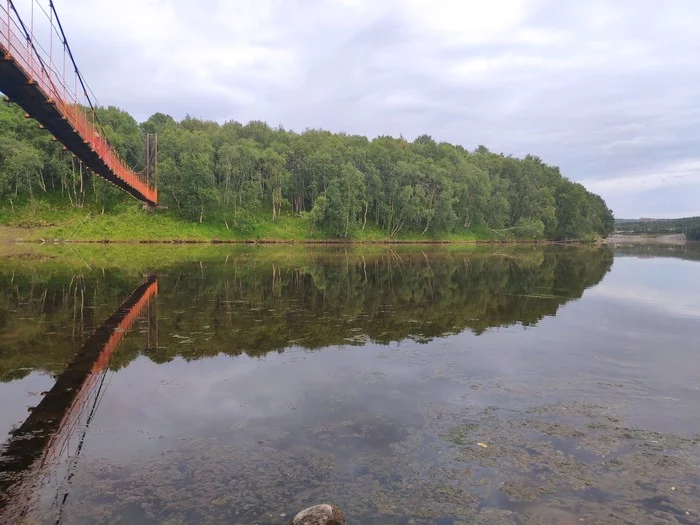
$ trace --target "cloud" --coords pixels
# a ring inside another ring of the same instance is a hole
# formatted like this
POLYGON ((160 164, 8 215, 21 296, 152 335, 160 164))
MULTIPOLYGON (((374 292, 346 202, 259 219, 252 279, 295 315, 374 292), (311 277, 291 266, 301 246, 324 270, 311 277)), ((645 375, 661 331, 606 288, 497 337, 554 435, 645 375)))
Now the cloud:
POLYGON ((592 288, 586 292, 589 296, 600 296, 623 304, 623 306, 655 311, 678 318, 700 318, 700 283, 693 279, 696 262, 661 258, 652 259, 646 258, 642 259, 624 257, 616 259, 615 266, 619 271, 612 274, 599 286, 592 288), (672 267, 672 271, 665 273, 658 270, 658 266, 672 267))
POLYGON ((688 162, 682 162, 654 172, 637 175, 586 181, 581 181, 593 191, 629 194, 664 188, 700 185, 700 159, 688 162))
POLYGON ((700 202, 690 203, 685 193, 698 190, 696 167, 700 158, 700 37, 696 31, 700 2, 688 0, 661 3, 654 0, 563 2, 556 0, 380 0, 252 0, 187 2, 183 0, 62 0, 57 6, 81 69, 102 103, 123 107, 142 120, 158 110, 182 119, 185 114, 221 121, 259 119, 300 131, 309 127, 375 136, 385 134, 412 138, 422 133, 472 149, 481 143, 493 150, 516 155, 534 153, 593 190, 601 192, 619 217, 680 211, 700 212, 700 202), (658 190, 664 190, 664 202, 659 205, 658 190))
POLYGON ((619 209, 631 208, 636 199, 642 198, 647 201, 644 208, 634 216, 630 212, 628 216, 661 217, 688 216, 698 216, 698 201, 697 197, 700 193, 700 159, 696 160, 680 160, 669 165, 656 168, 641 168, 647 170, 636 174, 580 181, 591 191, 607 196, 608 204, 615 206, 619 209))

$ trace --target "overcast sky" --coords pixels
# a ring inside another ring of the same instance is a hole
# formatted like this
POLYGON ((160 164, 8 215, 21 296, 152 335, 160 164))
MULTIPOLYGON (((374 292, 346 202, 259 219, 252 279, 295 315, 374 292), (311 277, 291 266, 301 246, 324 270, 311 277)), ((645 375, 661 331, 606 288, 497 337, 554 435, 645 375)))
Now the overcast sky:
POLYGON ((493 151, 521 156, 530 152, 559 167, 566 176, 603 195, 618 217, 700 215, 700 0, 198 0, 54 0, 79 64, 102 105, 119 105, 141 121, 159 110, 179 119, 187 114, 216 121, 257 119, 298 131, 311 127, 371 136, 387 134, 412 139, 423 133, 473 149, 481 143, 493 151))

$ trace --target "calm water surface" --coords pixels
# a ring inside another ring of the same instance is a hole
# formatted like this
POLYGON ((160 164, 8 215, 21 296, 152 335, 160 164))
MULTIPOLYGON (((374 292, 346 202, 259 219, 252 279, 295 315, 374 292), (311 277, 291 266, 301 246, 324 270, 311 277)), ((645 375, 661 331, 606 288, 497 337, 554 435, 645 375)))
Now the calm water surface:
POLYGON ((651 247, 340 248, 208 247, 58 247, 0 258, 0 431, 4 440, 0 466, 0 521, 35 523, 283 523, 299 509, 326 500, 342 507, 350 523, 517 524, 552 523, 700 523, 700 248, 690 245, 683 248, 651 247))

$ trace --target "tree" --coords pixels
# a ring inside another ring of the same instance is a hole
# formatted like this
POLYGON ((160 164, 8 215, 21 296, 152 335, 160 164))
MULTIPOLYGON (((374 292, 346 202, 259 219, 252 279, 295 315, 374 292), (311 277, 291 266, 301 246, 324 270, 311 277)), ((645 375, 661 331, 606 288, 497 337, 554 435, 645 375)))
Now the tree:
POLYGON ((316 200, 313 207, 309 213, 309 218, 312 225, 312 232, 314 228, 321 228, 325 224, 326 220, 326 215, 328 208, 328 198, 324 195, 320 195, 316 200))
POLYGON ((341 168, 337 177, 329 181, 326 193, 328 202, 325 215, 328 227, 333 234, 346 237, 357 227, 360 214, 363 208, 364 185, 363 174, 350 163, 346 163, 341 168))
POLYGON ((40 189, 46 192, 46 187, 41 174, 44 163, 42 157, 41 152, 31 145, 25 142, 19 141, 10 137, 0 137, 0 195, 15 198, 28 196, 33 202, 35 191, 40 189))
POLYGON ((535 239, 540 239, 544 237, 545 227, 541 220, 532 218, 521 218, 515 226, 515 233, 521 237, 535 239))

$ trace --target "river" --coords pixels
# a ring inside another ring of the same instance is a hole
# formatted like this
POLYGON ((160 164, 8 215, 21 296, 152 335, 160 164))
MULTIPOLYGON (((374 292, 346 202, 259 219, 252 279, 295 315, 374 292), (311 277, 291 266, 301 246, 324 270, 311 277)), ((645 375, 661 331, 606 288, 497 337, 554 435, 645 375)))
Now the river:
POLYGON ((366 246, 362 247, 264 246, 127 246, 71 245, 19 248, 0 258, 0 434, 0 521, 34 523, 282 523, 310 504, 329 502, 341 506, 350 524, 439 524, 700 523, 700 246, 366 246))

